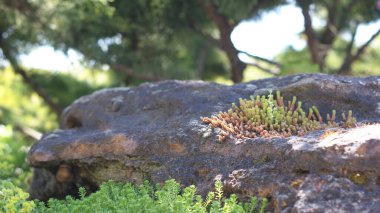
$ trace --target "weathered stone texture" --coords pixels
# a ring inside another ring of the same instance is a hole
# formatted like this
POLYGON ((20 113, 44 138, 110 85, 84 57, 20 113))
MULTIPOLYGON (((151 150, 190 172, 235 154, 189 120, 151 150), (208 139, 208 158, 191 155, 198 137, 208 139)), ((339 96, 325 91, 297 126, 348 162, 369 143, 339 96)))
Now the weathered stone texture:
POLYGON ((380 77, 356 78, 317 74, 318 75, 300 75, 254 81, 233 86, 227 86, 199 81, 167 81, 155 83, 146 83, 134 88, 118 88, 102 90, 79 99, 66 109, 61 120, 61 129, 46 135, 30 149, 28 160, 29 164, 35 168, 31 192, 33 198, 63 197, 68 194, 74 194, 79 186, 85 186, 89 191, 93 191, 103 182, 108 180, 140 182, 145 179, 158 183, 173 177, 184 185, 196 184, 200 193, 210 190, 216 179, 220 178, 224 183, 224 188, 227 193, 235 193, 243 200, 255 195, 270 197, 271 210, 289 212, 380 212, 380 124, 376 124, 380 119, 380 77), (201 116, 209 116, 229 109, 232 102, 237 102, 240 97, 247 98, 251 95, 268 94, 269 90, 279 90, 288 101, 295 94, 303 102, 303 107, 317 106, 322 114, 330 113, 332 109, 336 109, 338 114, 352 110, 358 121, 367 124, 353 129, 332 129, 314 132, 302 137, 238 140, 230 139, 223 143, 216 142, 216 132, 199 120, 201 116))

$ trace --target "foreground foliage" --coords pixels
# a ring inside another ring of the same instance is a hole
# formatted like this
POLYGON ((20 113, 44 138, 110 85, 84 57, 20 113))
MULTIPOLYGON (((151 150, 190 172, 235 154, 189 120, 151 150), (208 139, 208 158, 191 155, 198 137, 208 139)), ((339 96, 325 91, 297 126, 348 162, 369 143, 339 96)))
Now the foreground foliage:
POLYGON ((3 212, 9 213, 18 212, 32 212, 36 207, 35 202, 33 201, 27 201, 29 194, 14 185, 9 181, 0 181, 0 211, 3 212))
POLYGON ((141 185, 135 186, 130 183, 124 184, 111 181, 105 183, 101 186, 99 191, 87 196, 84 188, 79 189, 80 199, 75 199, 69 196, 64 200, 51 199, 46 203, 35 201, 27 201, 28 194, 8 181, 4 181, 0 182, 0 202, 1 206, 0 210, 3 212, 134 212, 197 212, 264 212, 267 202, 265 198, 260 201, 254 196, 249 203, 239 203, 236 196, 232 194, 229 198, 223 197, 222 183, 218 180, 215 185, 215 192, 209 192, 204 201, 200 195, 196 195, 196 187, 192 185, 181 190, 180 185, 174 180, 168 180, 162 186, 158 183, 154 188, 147 180, 141 185))
POLYGON ((302 102, 297 100, 295 96, 286 104, 279 91, 277 91, 275 99, 271 92, 268 96, 256 96, 256 99, 252 96, 248 99, 239 99, 239 107, 233 102, 232 108, 225 112, 219 112, 218 116, 204 117, 201 118, 202 121, 209 124, 213 128, 220 128, 221 130, 218 136, 218 141, 224 141, 229 135, 235 135, 238 139, 247 138, 280 136, 278 137, 288 137, 292 135, 297 135, 301 136, 310 131, 324 129, 328 127, 338 127, 349 128, 356 125, 356 120, 352 115, 351 109, 347 116, 342 112, 342 122, 336 122, 336 110, 332 110, 332 114, 327 114, 326 123, 323 122, 323 119, 316 106, 312 106, 307 113, 302 109, 302 102))
POLYGON ((12 126, 5 126, 0 124, 0 180, 7 180, 11 182, 17 186, 25 190, 28 186, 28 180, 30 179, 31 175, 30 167, 27 164, 25 160, 27 153, 28 148, 28 144, 24 138, 19 135, 14 133, 12 126))

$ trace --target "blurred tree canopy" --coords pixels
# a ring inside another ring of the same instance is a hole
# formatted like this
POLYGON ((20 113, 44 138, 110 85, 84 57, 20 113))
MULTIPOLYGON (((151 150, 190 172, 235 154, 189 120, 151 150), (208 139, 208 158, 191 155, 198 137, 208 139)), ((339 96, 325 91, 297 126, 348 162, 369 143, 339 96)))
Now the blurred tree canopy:
MULTIPOLYGON (((73 49, 84 55, 86 66, 97 69, 107 66, 115 74, 114 81, 107 85, 132 85, 145 81, 153 81, 165 79, 199 79, 210 80, 220 76, 230 78, 235 84, 243 80, 243 71, 255 69, 270 74, 285 74, 303 72, 325 72, 343 74, 351 74, 354 68, 362 74, 369 73, 360 64, 371 64, 376 68, 379 51, 369 46, 380 33, 380 28, 363 46, 356 46, 354 41, 358 26, 380 19, 373 0, 356 1, 300 0, 293 1, 279 0, 195 0, 189 1, 167 0, 81 0, 75 1, 61 0, 0 0, 0 59, 8 61, 12 69, 32 91, 24 94, 37 94, 57 117, 70 102, 79 96, 94 90, 102 86, 75 80, 75 76, 60 75, 42 71, 33 70, 20 66, 19 56, 40 45, 51 45, 57 49, 65 51, 73 49), (264 17, 266 12, 271 11, 285 4, 296 2, 304 17, 307 46, 304 50, 299 51, 289 48, 276 58, 277 62, 238 50, 231 41, 231 33, 236 26, 243 21, 264 17), (323 20, 324 26, 316 27, 312 24, 315 19, 323 20), (248 62, 241 59, 241 53, 252 59, 248 62), (343 33, 351 35, 351 40, 343 40, 343 33)), ((3 112, 12 108, 1 105, 3 112)))
MULTIPOLYGON (((4 69, 0 71, 0 95, 1 99, 0 108, 0 124, 10 124, 22 131, 26 128, 31 128, 40 132, 46 132, 58 127, 56 122, 59 115, 55 114, 44 102, 44 100, 36 93, 28 88, 28 85, 22 83, 22 77, 10 69, 4 69), (40 120, 35 118, 43 118, 43 122, 40 120)), ((33 84, 39 85, 39 87, 44 88, 44 92, 50 96, 52 100, 62 109, 72 103, 76 98, 90 93, 101 88, 112 86, 112 79, 107 81, 99 82, 95 79, 102 73, 98 72, 92 77, 92 72, 88 71, 81 74, 83 77, 77 75, 67 74, 57 74, 46 71, 32 69, 34 70, 27 70, 33 84)))
MULTIPOLYGON (((233 82, 242 82, 243 72, 247 65, 239 58, 238 53, 248 54, 235 48, 231 40, 231 33, 236 26, 243 21, 260 18, 267 12, 289 2, 284 0, 199 0, 187 1, 165 0, 138 0, 134 1, 116 0, 91 0, 69 1, 47 0, 0 0, 1 21, 0 26, 1 40, 0 47, 5 58, 16 68, 17 56, 37 44, 49 44, 58 49, 67 50, 71 48, 77 50, 84 55, 89 65, 106 65, 120 74, 125 84, 174 78, 181 79, 197 78, 206 79, 214 75, 229 75, 233 82)), ((380 32, 379 30, 367 43, 360 47, 355 47, 354 42, 357 26, 376 20, 380 17, 373 0, 357 1, 329 1, 297 0, 296 2, 302 11, 305 21, 305 33, 312 63, 318 64, 320 71, 326 71, 326 56, 342 33, 351 33, 352 40, 346 44, 345 54, 341 67, 335 71, 341 74, 350 73, 352 64, 364 51, 380 32), (315 29, 312 24, 311 14, 325 21, 325 26, 315 29)), ((259 64, 264 63, 280 68, 279 63, 253 55, 251 57, 260 62, 253 65, 267 72, 272 72, 259 64)), ((45 96, 45 101, 53 108, 58 108, 45 96)), ((35 88, 33 89, 44 98, 43 92, 35 88)), ((24 75, 22 71, 15 69, 19 74, 24 75)), ((26 76, 24 82, 29 82, 26 76)))
POLYGON ((206 78, 209 72, 226 73, 230 70, 231 79, 235 82, 241 82, 246 65, 238 56, 239 51, 234 46, 231 40, 231 34, 235 26, 242 21, 260 16, 262 12, 274 8, 285 1, 279 0, 241 0, 237 1, 221 0, 217 1, 207 0, 182 1, 170 0, 141 0, 135 1, 116 0, 112 1, 77 1, 73 2, 63 1, 57 2, 55 14, 50 20, 58 30, 52 31, 48 38, 56 47, 65 49, 72 48, 80 51, 89 60, 96 64, 107 64, 114 70, 123 74, 127 83, 135 78, 147 81, 174 78, 206 78))

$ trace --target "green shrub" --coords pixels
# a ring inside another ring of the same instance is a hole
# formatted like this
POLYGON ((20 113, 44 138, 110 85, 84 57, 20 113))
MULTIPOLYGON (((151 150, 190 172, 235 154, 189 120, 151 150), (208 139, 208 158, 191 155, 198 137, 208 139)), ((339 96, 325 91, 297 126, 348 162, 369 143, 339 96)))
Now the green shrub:
POLYGON ((206 212, 264 212, 268 200, 264 199, 260 202, 255 196, 249 203, 239 203, 236 196, 232 194, 229 198, 223 197, 222 183, 218 180, 215 185, 215 192, 209 192, 205 201, 201 196, 196 194, 196 186, 191 186, 187 187, 182 190, 177 182, 173 180, 168 180, 162 186, 158 183, 154 188, 147 180, 141 185, 135 186, 130 183, 125 184, 109 181, 103 184, 98 191, 87 196, 84 188, 79 188, 80 199, 74 199, 69 196, 64 200, 51 199, 46 203, 35 201, 25 201, 28 195, 19 188, 15 187, 11 182, 7 181, 1 182, 0 187, 1 210, 4 212, 45 212, 47 213, 54 212, 134 212, 133 213, 146 212, 158 213, 197 212, 201 213, 206 212))
POLYGON ((20 188, 19 188, 14 185, 9 181, 0 181, 0 208, 1 212, 9 213, 18 212, 31 212, 35 209, 36 205, 33 201, 27 201, 26 199, 28 198, 29 194, 25 192, 20 188))
POLYGON ((15 184, 15 185, 25 190, 28 186, 28 181, 31 175, 30 169, 25 160, 27 153, 28 147, 27 142, 20 136, 13 133, 12 126, 6 126, 0 125, 0 180, 8 180, 15 184))

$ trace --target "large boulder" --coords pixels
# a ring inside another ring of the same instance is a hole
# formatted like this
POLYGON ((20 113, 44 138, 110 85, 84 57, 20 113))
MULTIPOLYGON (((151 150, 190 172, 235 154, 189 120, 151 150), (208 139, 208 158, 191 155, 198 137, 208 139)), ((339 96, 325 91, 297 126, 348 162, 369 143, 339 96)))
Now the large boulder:
POLYGON ((33 180, 30 190, 31 197, 45 200, 51 197, 62 198, 69 194, 74 196, 80 186, 86 187, 88 191, 95 191, 101 183, 111 179, 117 181, 140 183, 146 179, 156 183, 173 178, 185 186, 195 184, 201 194, 211 189, 216 179, 222 179, 225 193, 236 193, 240 199, 245 200, 255 195, 269 197, 271 209, 276 211, 315 212, 380 212, 380 124, 376 124, 380 119, 380 77, 357 78, 318 74, 315 75, 299 75, 261 80, 232 86, 227 86, 199 81, 166 81, 155 83, 146 83, 134 88, 117 88, 101 90, 77 100, 64 111, 61 121, 61 128, 45 136, 31 148, 28 157, 29 164, 35 168, 33 180), (269 90, 280 90, 286 99, 291 99, 295 94, 306 108, 315 105, 323 115, 336 108, 338 114, 352 110, 360 125, 351 129, 343 129, 337 128, 311 132, 303 137, 275 138, 261 138, 238 140, 231 138, 222 143, 217 141, 216 132, 200 120, 201 115, 207 117, 229 109, 232 102, 237 102, 240 97, 246 98, 251 95, 268 94, 269 90))

